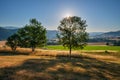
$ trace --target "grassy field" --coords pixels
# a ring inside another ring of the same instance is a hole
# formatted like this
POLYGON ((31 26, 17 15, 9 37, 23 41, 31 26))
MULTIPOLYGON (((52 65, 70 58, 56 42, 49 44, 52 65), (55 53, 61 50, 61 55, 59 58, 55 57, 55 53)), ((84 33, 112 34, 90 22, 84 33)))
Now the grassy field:
MULTIPOLYGON (((95 45, 87 45, 84 49, 80 50, 82 49, 73 49, 73 53, 75 51, 82 53, 94 54, 101 55, 108 55, 115 56, 120 58, 120 46, 103 46, 97 45, 99 46, 95 45)), ((61 45, 51 45, 44 47, 49 50, 57 50, 64 51, 68 51, 68 48, 66 48, 61 45)))
MULTIPOLYGON (((94 45, 96 46, 90 45, 86 46, 83 50, 109 50, 120 51, 120 46, 98 46, 94 45)), ((51 46, 46 46, 47 49, 56 50, 68 50, 68 48, 66 48, 61 45, 49 45, 51 46)), ((77 50, 79 50, 78 48, 77 50)))
MULTIPOLYGON (((68 56, 69 55, 68 51, 64 50, 65 49, 59 50, 51 50, 35 49, 37 50, 33 53, 32 54, 31 49, 27 48, 18 48, 15 54, 14 52, 14 55, 10 49, 11 48, 0 48, 0 80, 120 80, 120 57, 117 57, 110 54, 115 54, 115 52, 109 52, 109 54, 105 55, 101 55, 106 53, 102 52, 94 52, 96 51, 89 53, 91 52, 82 52, 82 54, 79 50, 77 51, 72 51, 72 56, 71 60, 68 56), (96 53, 98 54, 95 54, 96 53)), ((62 46, 57 47, 56 45, 57 48, 61 48, 62 46)), ((49 47, 51 47, 50 45, 49 47)))
POLYGON ((74 58, 70 59, 66 57, 52 57, 44 56, 46 57, 40 56, 29 56, 21 55, 17 56, 19 55, 16 55, 12 56, 0 56, 0 62, 1 60, 0 67, 0 80, 119 80, 120 78, 120 63, 116 63, 117 61, 117 60, 112 58, 108 60, 103 60, 102 58, 96 59, 98 58, 87 57, 83 56, 85 57, 74 58), (116 62, 110 62, 114 60, 116 62))
MULTIPOLYGON (((78 51, 74 51, 72 52, 72 56, 71 60, 68 56, 68 51, 60 50, 51 50, 35 49, 37 50, 33 53, 32 54, 31 49, 27 48, 18 48, 16 52, 17 53, 12 53, 10 49, 11 48, 0 48, 0 80, 120 80, 120 58, 110 55, 100 55, 91 53, 87 53, 78 51)), ((109 54, 113 54, 115 53, 111 53, 109 54)))

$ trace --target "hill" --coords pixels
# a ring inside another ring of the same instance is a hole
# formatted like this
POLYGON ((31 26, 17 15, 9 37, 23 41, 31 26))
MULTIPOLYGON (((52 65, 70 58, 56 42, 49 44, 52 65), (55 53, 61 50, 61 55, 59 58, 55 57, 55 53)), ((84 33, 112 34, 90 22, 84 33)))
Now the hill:
POLYGON ((3 27, 1 28, 8 29, 17 29, 21 27, 8 26, 3 27))
POLYGON ((103 34, 105 32, 89 32, 89 36, 90 38, 94 38, 95 36, 103 34))
MULTIPOLYGON (((4 27, 0 27, 0 40, 5 40, 10 36, 16 32, 18 32, 16 31, 20 28, 17 27, 8 26, 4 27)), ((58 31, 56 30, 47 30, 47 35, 46 33, 47 39, 52 39, 56 38, 56 35, 58 31)))
POLYGON ((0 28, 0 40, 5 40, 10 36, 16 32, 17 32, 18 29, 8 29, 1 27, 0 28))
POLYGON ((118 31, 114 31, 108 32, 98 35, 94 36, 97 38, 111 38, 120 37, 120 30, 118 31))
MULTIPOLYGON (((89 37, 92 38, 107 38, 120 37, 120 29, 119 31, 107 32, 106 33, 102 32, 89 32, 89 37)), ((18 27, 7 26, 5 27, 0 27, 0 40, 5 40, 10 36, 16 32, 18 32, 16 31, 20 28, 18 27)), ((48 40, 49 38, 49 40, 57 38, 56 35, 58 32, 57 30, 47 30, 47 34, 46 35, 48 40)))
POLYGON ((48 40, 49 38, 49 40, 57 38, 56 35, 58 32, 57 30, 47 30, 47 36, 46 34, 47 38, 48 40))

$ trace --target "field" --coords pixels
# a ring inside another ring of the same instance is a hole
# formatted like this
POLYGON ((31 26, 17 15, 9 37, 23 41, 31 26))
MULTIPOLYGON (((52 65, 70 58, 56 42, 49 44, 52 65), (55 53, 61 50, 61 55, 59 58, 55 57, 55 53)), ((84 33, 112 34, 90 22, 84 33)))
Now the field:
MULTIPOLYGON (((33 53, 32 54, 31 49, 27 48, 18 48, 16 52, 17 53, 11 53, 13 52, 9 49, 11 48, 0 48, 0 80, 120 80, 120 57, 118 57, 116 56, 120 53, 118 52, 111 52, 97 51, 99 52, 92 51, 90 52, 75 50, 72 52, 72 56, 71 60, 68 56, 68 50, 67 50, 61 49, 63 50, 58 49, 54 50, 50 50, 36 49, 37 50, 33 53), (105 55, 106 54, 108 55, 105 55)), ((60 46, 59 46, 60 48, 62 47, 60 46)), ((118 49, 120 48, 118 47, 117 47, 118 49)), ((115 51, 117 51, 116 49, 115 51)))
MULTIPOLYGON (((87 46, 82 50, 109 50, 120 51, 120 46, 101 46, 93 45, 89 45, 87 46)), ((56 50, 68 50, 68 48, 66 48, 61 45, 49 45, 51 46, 46 46, 47 49, 56 50)), ((77 49, 75 50, 79 50, 81 49, 77 49)))

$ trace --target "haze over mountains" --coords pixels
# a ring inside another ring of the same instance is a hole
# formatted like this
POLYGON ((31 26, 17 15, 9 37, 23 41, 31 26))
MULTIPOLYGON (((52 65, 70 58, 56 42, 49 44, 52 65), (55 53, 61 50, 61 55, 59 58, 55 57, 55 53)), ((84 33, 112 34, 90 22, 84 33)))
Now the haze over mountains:
MULTIPOLYGON (((20 28, 11 26, 7 26, 5 27, 0 27, 0 40, 5 40, 10 36, 16 32, 18 32, 16 31, 20 28)), ((89 37, 92 38, 103 38, 112 37, 116 37, 120 36, 120 29, 119 31, 109 32, 103 33, 105 32, 89 32, 89 37)), ((58 31, 56 30, 47 30, 47 39, 52 40, 50 39, 55 39, 56 37, 56 35, 58 31)))

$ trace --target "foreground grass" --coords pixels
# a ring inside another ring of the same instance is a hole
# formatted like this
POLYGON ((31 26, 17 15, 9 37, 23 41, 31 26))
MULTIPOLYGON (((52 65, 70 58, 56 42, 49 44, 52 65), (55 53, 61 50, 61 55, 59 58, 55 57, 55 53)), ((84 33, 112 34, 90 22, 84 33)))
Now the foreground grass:
POLYGON ((47 50, 43 50, 37 49, 35 53, 28 55, 28 53, 31 53, 31 49, 18 49, 16 53, 12 54, 14 53, 10 52, 10 49, 4 49, 6 50, 1 50, 0 55, 0 80, 120 80, 120 59, 113 56, 108 56, 96 55, 85 53, 80 53, 73 51, 72 55, 72 59, 68 58, 68 51, 63 51, 47 50), (37 56, 34 56, 35 55, 37 56))
POLYGON ((0 62, 1 60, 0 67, 0 80, 119 80, 120 78, 120 64, 110 62, 106 61, 99 60, 94 58, 86 57, 74 58, 70 59, 66 57, 50 57, 32 56, 0 56, 0 62))

